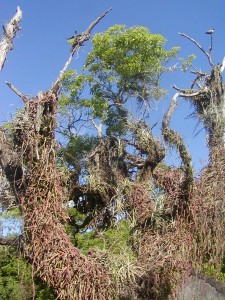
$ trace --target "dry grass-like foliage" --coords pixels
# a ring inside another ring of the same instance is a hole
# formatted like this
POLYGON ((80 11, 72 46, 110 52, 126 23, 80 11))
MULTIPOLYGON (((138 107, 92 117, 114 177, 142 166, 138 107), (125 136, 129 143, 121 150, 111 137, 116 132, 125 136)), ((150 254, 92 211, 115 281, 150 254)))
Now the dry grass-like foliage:
MULTIPOLYGON (((182 210, 175 210, 177 214, 172 219, 162 218, 160 226, 152 227, 147 227, 141 239, 137 260, 137 265, 145 270, 139 279, 141 288, 139 294, 140 299, 167 299, 172 293, 174 299, 176 296, 176 287, 184 281, 188 276, 192 270, 200 269, 206 259, 219 270, 224 253, 224 236, 225 222, 224 213, 225 199, 224 195, 225 185, 225 160, 224 149, 217 149, 211 156, 211 164, 204 171, 200 179, 196 180, 192 195, 188 202, 182 210)), ((170 211, 174 211, 174 204, 177 208, 178 200, 182 202, 182 193, 179 197, 179 181, 174 185, 174 189, 170 189, 171 185, 170 177, 165 173, 167 179, 159 181, 164 183, 169 197, 164 199, 166 208, 171 207, 170 211), (174 192, 174 198, 172 197, 174 192)))
MULTIPOLYGON (((207 258, 211 264, 219 268, 224 252, 224 230, 225 226, 224 209, 225 199, 224 195, 225 185, 225 160, 224 149, 217 149, 211 156, 211 162, 205 169, 199 179, 194 180, 192 193, 187 194, 185 188, 185 171, 181 169, 162 169, 155 172, 156 183, 166 192, 161 196, 159 206, 158 199, 153 197, 154 186, 152 182, 132 182, 128 178, 122 179, 118 176, 113 197, 115 212, 126 210, 131 220, 131 239, 136 231, 139 237, 133 243, 131 252, 136 253, 136 259, 132 260, 132 264, 127 263, 125 254, 121 250, 121 255, 114 255, 112 251, 98 252, 97 259, 104 267, 108 266, 111 277, 114 281, 119 299, 168 299, 176 298, 176 289, 190 274, 193 270, 200 269, 207 258), (132 275, 127 275, 132 270, 132 275)), ((95 176, 95 182, 91 184, 97 188, 105 186, 99 177, 95 176)))
POLYGON ((72 245, 65 231, 64 224, 68 218, 67 214, 63 207, 63 203, 67 194, 66 190, 63 186, 63 174, 58 171, 56 167, 56 148, 54 136, 55 122, 55 107, 57 100, 55 94, 51 92, 43 93, 39 94, 38 98, 26 105, 24 117, 20 116, 14 124, 14 133, 13 137, 16 144, 16 149, 19 154, 20 163, 22 162, 25 171, 18 185, 18 196, 24 224, 25 248, 25 256, 31 260, 33 267, 33 275, 38 275, 51 286, 52 286, 57 294, 59 299, 78 299, 82 300, 93 299, 111 299, 112 289, 112 285, 107 275, 98 264, 88 258, 72 245))
POLYGON ((196 256, 200 257, 206 253, 210 258, 210 262, 218 267, 218 270, 224 252, 225 246, 224 236, 225 228, 225 198, 224 194, 225 188, 225 153, 224 148, 216 148, 211 154, 211 163, 204 171, 200 180, 196 184, 195 191, 193 197, 193 199, 190 204, 190 210, 193 224, 195 228, 195 238, 198 246, 196 249, 196 256))
POLYGON ((142 238, 137 261, 138 266, 141 266, 144 271, 141 277, 139 278, 141 287, 139 293, 141 295, 140 299, 148 299, 150 296, 153 299, 166 299, 176 287, 178 283, 182 280, 184 275, 191 269, 191 253, 187 251, 187 247, 192 241, 190 233, 183 229, 183 231, 177 229, 177 225, 172 225, 168 228, 165 233, 159 232, 157 233, 150 230, 146 232, 142 238))
MULTIPOLYGON (((199 269, 207 257, 212 264, 219 266, 224 252, 224 227, 225 154, 223 148, 214 148, 210 155, 211 160, 199 179, 187 181, 187 169, 163 169, 153 172, 150 182, 144 177, 131 180, 124 163, 124 147, 118 139, 101 141, 90 158, 89 174, 85 191, 96 196, 98 200, 93 208, 96 214, 96 220, 101 219, 106 211, 110 218, 126 211, 126 217, 131 219, 130 245, 116 253, 112 249, 95 251, 87 257, 71 244, 65 230, 64 224, 69 219, 62 205, 68 192, 63 180, 64 174, 56 167, 56 145, 54 135, 57 96, 53 93, 47 92, 26 103, 23 114, 19 114, 13 124, 13 139, 18 157, 17 164, 23 167, 23 175, 16 183, 17 193, 24 222, 24 232, 26 244, 25 254, 33 263, 33 275, 37 274, 55 290, 60 299, 76 299, 80 300, 99 299, 168 299, 171 294, 175 297, 176 288, 193 269, 199 269), (164 191, 159 207, 153 194, 156 186, 164 191), (138 231, 138 238, 133 237, 138 231)), ((140 139, 140 147, 146 144, 146 140, 140 139)), ((149 167, 151 171, 152 165, 149 159, 149 167)), ((157 145, 152 143, 153 148, 157 145)))
POLYGON ((11 209, 11 208, 15 208, 15 198, 5 175, 2 169, 0 169, 0 201, 1 209, 4 211, 11 209))
POLYGON ((116 294, 114 299, 125 299, 129 295, 135 295, 136 282, 137 278, 141 275, 141 267, 136 265, 136 259, 131 256, 132 249, 128 247, 121 249, 120 253, 115 253, 112 249, 93 251, 90 252, 90 256, 94 258, 94 260, 98 262, 106 270, 113 282, 115 286, 116 294))
POLYGON ((89 168, 88 185, 87 190, 90 190, 94 192, 99 193, 101 197, 106 204, 110 204, 109 203, 111 199, 110 195, 112 195, 112 185, 111 185, 103 180, 104 176, 105 176, 104 171, 103 173, 101 169, 97 169, 96 167, 91 167, 89 168))

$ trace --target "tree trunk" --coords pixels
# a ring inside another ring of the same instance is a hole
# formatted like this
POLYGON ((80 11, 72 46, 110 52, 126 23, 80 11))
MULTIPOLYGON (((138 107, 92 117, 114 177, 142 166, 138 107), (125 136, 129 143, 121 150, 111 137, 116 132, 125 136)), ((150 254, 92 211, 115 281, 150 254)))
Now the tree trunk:
MULTIPOLYGON (((90 259, 82 254, 79 250, 72 245, 65 230, 64 224, 68 218, 67 214, 63 206, 63 200, 65 200, 65 190, 63 186, 63 174, 58 171, 56 165, 56 145, 54 137, 54 131, 56 122, 55 118, 57 101, 57 94, 51 91, 44 93, 39 93, 38 97, 34 98, 27 102, 22 117, 19 118, 14 130, 14 138, 21 161, 17 161, 17 166, 23 161, 23 171, 17 179, 16 192, 22 214, 24 229, 25 245, 25 255, 32 262, 33 266, 34 274, 39 276, 51 286, 52 286, 60 299, 78 299, 82 300, 89 299, 111 299, 112 290, 112 285, 108 277, 98 265, 90 259)), ((9 174, 6 167, 11 164, 5 151, 1 161, 9 180, 17 168, 13 168, 9 174)))

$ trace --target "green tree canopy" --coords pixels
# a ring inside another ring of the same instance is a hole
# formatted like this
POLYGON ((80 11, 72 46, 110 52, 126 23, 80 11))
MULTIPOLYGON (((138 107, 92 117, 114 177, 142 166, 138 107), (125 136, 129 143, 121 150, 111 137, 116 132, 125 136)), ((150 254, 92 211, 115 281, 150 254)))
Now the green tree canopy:
POLYGON ((147 28, 139 26, 135 27, 127 28, 123 25, 115 25, 103 33, 96 34, 92 40, 93 49, 89 54, 85 63, 83 73, 72 77, 73 73, 70 71, 64 78, 64 84, 65 90, 70 93, 62 97, 61 101, 62 105, 72 105, 75 109, 80 108, 86 108, 88 112, 88 117, 99 119, 106 125, 106 135, 120 135, 124 133, 126 127, 124 126, 128 118, 128 101, 131 100, 131 104, 134 108, 137 100, 140 106, 143 104, 148 105, 151 100, 159 99, 165 92, 160 86, 160 76, 166 69, 167 63, 176 56, 178 49, 176 46, 170 50, 164 50, 166 40, 161 34, 152 34, 147 28))

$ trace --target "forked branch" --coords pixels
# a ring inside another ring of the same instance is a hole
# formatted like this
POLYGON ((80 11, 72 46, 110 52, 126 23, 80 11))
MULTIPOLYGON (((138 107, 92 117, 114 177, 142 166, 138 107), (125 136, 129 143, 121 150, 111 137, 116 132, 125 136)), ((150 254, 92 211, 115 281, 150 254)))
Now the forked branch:
POLYGON ((212 35, 211 38, 211 44, 210 48, 209 53, 203 49, 203 47, 194 39, 187 35, 183 33, 180 33, 178 34, 186 38, 192 42, 206 55, 211 66, 212 68, 214 65, 211 58, 212 46, 212 35))
POLYGON ((77 50, 78 51, 80 47, 81 46, 82 46, 85 41, 89 40, 92 29, 99 23, 101 19, 105 17, 108 12, 111 11, 112 8, 109 9, 98 17, 94 22, 90 24, 88 28, 82 33, 78 36, 77 37, 72 46, 72 50, 68 59, 55 82, 53 84, 51 89, 54 90, 58 90, 60 87, 60 82, 64 74, 72 60, 73 57, 77 50))

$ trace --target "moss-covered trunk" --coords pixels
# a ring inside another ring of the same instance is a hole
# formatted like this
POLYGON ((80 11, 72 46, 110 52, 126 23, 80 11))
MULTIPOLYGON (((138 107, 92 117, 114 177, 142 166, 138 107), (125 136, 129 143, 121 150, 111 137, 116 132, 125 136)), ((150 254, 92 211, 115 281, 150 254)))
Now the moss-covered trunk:
POLYGON ((90 259, 82 254, 79 250, 72 245, 65 231, 64 224, 68 217, 63 205, 63 200, 65 200, 65 190, 63 186, 63 174, 58 171, 56 164, 56 145, 54 134, 56 121, 55 119, 57 103, 57 94, 51 91, 44 93, 39 93, 38 97, 33 98, 26 103, 23 113, 17 119, 14 124, 13 138, 15 143, 14 151, 16 151, 19 158, 17 165, 19 164, 24 173, 17 179, 16 192, 19 202, 19 206, 21 210, 24 227, 25 245, 25 255, 32 262, 34 274, 37 275, 50 286, 52 287, 60 299, 78 299, 82 300, 87 299, 111 299, 112 290, 112 286, 108 277, 99 266, 90 259))

